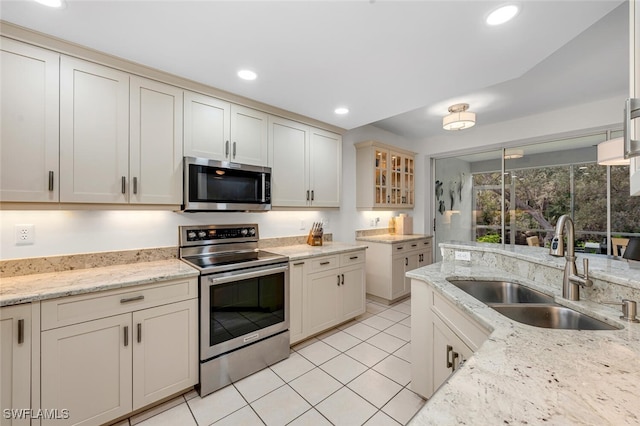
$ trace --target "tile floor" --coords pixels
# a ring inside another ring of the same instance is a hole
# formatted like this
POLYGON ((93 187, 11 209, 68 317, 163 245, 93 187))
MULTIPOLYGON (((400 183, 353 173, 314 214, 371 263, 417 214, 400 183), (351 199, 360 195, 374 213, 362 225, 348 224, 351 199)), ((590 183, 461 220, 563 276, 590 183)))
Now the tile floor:
POLYGON ((191 391, 173 400, 117 424, 123 426, 191 425, 195 426, 222 425, 244 426, 261 425, 405 425, 426 402, 409 389, 410 377, 410 298, 388 307, 368 300, 367 312, 353 321, 293 347, 290 358, 202 398, 195 391, 191 391))

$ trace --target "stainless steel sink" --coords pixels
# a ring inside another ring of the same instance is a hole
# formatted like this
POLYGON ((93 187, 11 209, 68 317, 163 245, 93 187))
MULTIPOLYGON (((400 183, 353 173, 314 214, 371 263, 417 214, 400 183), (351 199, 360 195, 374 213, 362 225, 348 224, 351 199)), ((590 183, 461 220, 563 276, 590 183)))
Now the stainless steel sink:
POLYGON ((449 280, 449 282, 477 299, 487 304, 496 303, 554 303, 553 297, 519 284, 505 281, 487 281, 465 280, 449 280))
POLYGON ((618 328, 581 313, 569 308, 555 304, 551 305, 503 304, 490 305, 495 310, 513 320, 526 324, 538 327, 557 329, 590 330, 617 330, 618 328))

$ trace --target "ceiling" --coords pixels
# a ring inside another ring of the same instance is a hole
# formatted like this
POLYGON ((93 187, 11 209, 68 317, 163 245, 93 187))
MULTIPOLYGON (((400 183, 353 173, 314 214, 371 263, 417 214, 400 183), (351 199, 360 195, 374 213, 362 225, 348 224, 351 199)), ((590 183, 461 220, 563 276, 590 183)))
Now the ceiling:
POLYGON ((523 8, 515 19, 500 27, 488 27, 483 18, 503 1, 456 0, 408 1, 189 1, 67 0, 66 9, 52 10, 28 0, 0 2, 1 19, 51 35, 347 129, 372 124, 406 137, 421 138, 443 132, 440 122, 451 104, 466 101, 478 116, 478 126, 628 92, 628 5, 621 0, 516 0, 523 8), (257 71, 259 79, 249 82, 238 79, 235 73, 243 67, 257 71), (333 112, 337 106, 348 106, 350 113, 340 117, 333 112))

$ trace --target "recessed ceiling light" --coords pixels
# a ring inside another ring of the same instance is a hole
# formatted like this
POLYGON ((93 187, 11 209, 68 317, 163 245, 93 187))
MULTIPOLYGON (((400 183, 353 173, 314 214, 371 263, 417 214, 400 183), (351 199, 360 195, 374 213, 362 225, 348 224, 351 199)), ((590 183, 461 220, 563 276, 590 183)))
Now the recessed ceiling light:
POLYGON ((505 23, 512 19, 517 15, 519 11, 519 7, 515 5, 505 5, 495 10, 488 15, 486 19, 486 23, 491 26, 500 25, 505 23))
POLYGON ((252 81, 250 80, 255 80, 257 78, 257 74, 253 71, 245 69, 238 71, 237 76, 244 80, 245 80, 252 81))
POLYGON ((349 111, 349 109, 345 107, 339 107, 335 109, 334 112, 339 115, 344 115, 348 113, 349 111))
POLYGON ((65 1, 63 0, 34 0, 37 2, 43 5, 54 8, 64 8, 65 6, 65 1))

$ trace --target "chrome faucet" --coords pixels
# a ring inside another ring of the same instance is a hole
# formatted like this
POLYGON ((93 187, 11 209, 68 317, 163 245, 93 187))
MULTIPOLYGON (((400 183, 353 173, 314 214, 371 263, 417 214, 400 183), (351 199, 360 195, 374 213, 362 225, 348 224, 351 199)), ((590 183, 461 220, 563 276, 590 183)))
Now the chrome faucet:
POLYGON ((577 271, 574 241, 574 223, 568 215, 562 215, 558 220, 556 226, 555 234, 551 242, 550 255, 560 257, 565 255, 566 261, 563 279, 563 297, 573 301, 579 300, 579 294, 580 286, 585 287, 589 287, 593 285, 593 281, 589 278, 588 265, 588 259, 583 257, 583 263, 584 275, 579 275, 577 271), (567 230, 567 249, 565 254, 564 241, 565 227, 567 230))

